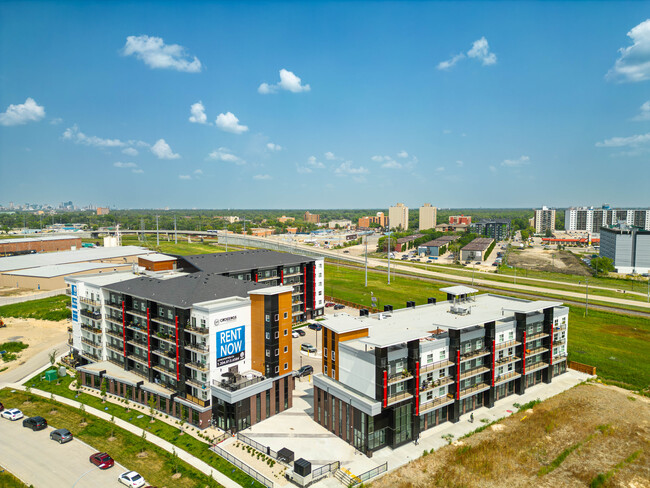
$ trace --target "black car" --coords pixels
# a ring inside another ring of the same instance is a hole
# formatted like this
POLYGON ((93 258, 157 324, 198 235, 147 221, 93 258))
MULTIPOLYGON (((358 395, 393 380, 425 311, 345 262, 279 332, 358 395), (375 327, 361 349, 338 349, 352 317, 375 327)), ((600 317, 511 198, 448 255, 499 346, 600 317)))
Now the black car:
POLYGON ((341 304, 337 304, 334 306, 334 310, 340 310, 345 308, 345 306, 341 304))
POLYGON ((2 403, 0 401, 0 411, 1 413, 4 409, 4 407, 2 403))
POLYGON ((308 326, 308 328, 312 330, 319 331, 323 328, 322 327, 320 324, 314 323, 309 323, 308 326))
POLYGON ((58 429, 50 432, 50 439, 59 442, 60 444, 68 442, 73 440, 73 435, 69 430, 65 429, 58 429))
POLYGON ((47 427, 47 421, 43 417, 39 416, 27 418, 23 420, 23 427, 31 428, 33 431, 42 430, 47 427))
POLYGON ((295 376, 300 377, 307 376, 313 374, 313 367, 310 365, 303 365, 299 370, 295 372, 295 376))
POLYGON ((304 330, 300 329, 296 329, 295 331, 297 332, 299 336, 305 336, 306 334, 304 330))

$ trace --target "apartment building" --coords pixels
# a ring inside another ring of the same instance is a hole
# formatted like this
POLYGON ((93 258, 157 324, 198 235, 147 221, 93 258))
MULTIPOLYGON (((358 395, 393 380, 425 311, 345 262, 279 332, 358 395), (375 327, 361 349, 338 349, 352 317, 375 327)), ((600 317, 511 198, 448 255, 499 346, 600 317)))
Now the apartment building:
POLYGON ((612 226, 623 223, 629 226, 634 226, 644 230, 650 230, 650 209, 618 209, 586 207, 572 207, 565 210, 565 231, 583 231, 591 233, 599 233, 602 226, 612 226))
POLYGON ((471 216, 458 215, 456 216, 449 216, 449 224, 452 225, 463 225, 470 226, 471 224, 471 216))
POLYGON ((389 207, 389 224, 391 228, 400 229, 404 231, 408 230, 409 220, 409 208, 402 203, 398 203, 394 206, 389 207))
MULTIPOLYGON (((242 265, 248 256, 245 252, 223 253, 216 262, 207 255, 168 259, 176 261, 176 269, 155 272, 139 268, 140 277, 128 272, 69 279, 72 307, 72 346, 85 385, 99 389, 104 380, 109 392, 147 405, 152 394, 157 409, 203 429, 213 424, 225 430, 241 430, 291 406, 293 379, 291 328, 297 317, 305 317, 306 299, 322 295, 322 261, 289 254, 252 251, 248 267, 242 265), (321 278, 318 283, 307 281, 312 276, 321 278)), ((311 316, 323 313, 317 301, 309 306, 311 316)))
POLYGON ((371 224, 376 224, 383 228, 388 225, 388 217, 382 212, 377 212, 376 216, 368 216, 359 218, 358 223, 358 228, 370 228, 371 224))
POLYGON ((306 211, 303 218, 304 222, 309 223, 316 223, 314 224, 320 223, 320 215, 318 214, 312 214, 308 211, 306 211))
POLYGON ((602 227, 600 230, 600 248, 599 253, 600 257, 607 257, 612 259, 615 268, 618 273, 637 273, 639 274, 650 273, 650 231, 624 224, 616 226, 602 227))
POLYGON ((386 446, 394 448, 417 439, 421 432, 447 421, 457 422, 461 416, 483 406, 491 408, 501 399, 514 394, 521 394, 534 385, 552 382, 554 378, 566 371, 568 319, 568 309, 557 302, 524 300, 487 294, 476 295, 477 290, 463 286, 454 286, 440 290, 447 293, 448 300, 439 304, 431 297, 428 304, 415 307, 414 302, 407 302, 407 308, 395 311, 388 305, 382 313, 370 315, 364 310, 359 318, 340 313, 323 321, 323 373, 314 376, 314 420, 367 455, 386 446))
POLYGON ((419 230, 434 229, 437 223, 437 207, 433 207, 430 203, 426 203, 420 207, 419 212, 419 230))
POLYGON ((536 234, 540 234, 545 233, 548 229, 552 232, 555 231, 555 224, 556 210, 545 206, 540 209, 535 209, 534 220, 534 226, 536 234))
POLYGON ((96 212, 97 215, 108 215, 110 212, 110 208, 108 207, 97 207, 96 212))
POLYGON ((493 219, 489 220, 482 220, 471 225, 473 231, 482 236, 491 238, 497 241, 501 241, 507 239, 510 235, 511 221, 507 219, 493 219))

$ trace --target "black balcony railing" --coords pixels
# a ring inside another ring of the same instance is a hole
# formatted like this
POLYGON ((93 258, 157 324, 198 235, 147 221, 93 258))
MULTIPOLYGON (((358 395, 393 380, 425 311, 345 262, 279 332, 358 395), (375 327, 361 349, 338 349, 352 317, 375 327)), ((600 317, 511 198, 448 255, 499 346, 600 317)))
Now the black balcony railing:
POLYGON ((221 381, 213 380, 213 385, 219 388, 234 392, 260 382, 266 378, 262 376, 255 376, 255 377, 241 381, 229 381, 225 380, 221 381))

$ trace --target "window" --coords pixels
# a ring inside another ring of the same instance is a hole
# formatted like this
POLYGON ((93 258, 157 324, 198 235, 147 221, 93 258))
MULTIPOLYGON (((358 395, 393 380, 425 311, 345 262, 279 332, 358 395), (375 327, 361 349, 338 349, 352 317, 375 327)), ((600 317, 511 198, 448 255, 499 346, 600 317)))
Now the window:
POLYGON ((323 292, 322 291, 321 289, 318 293, 319 296, 321 296, 323 292))
POLYGON ((508 335, 508 339, 511 340, 514 338, 514 331, 509 331, 508 335))
POLYGON ((266 314, 265 316, 265 320, 266 322, 270 322, 270 314, 266 314))
POLYGON ((327 375, 328 373, 328 369, 327 365, 324 365, 324 374, 327 375))
POLYGON ((465 344, 465 352, 470 352, 471 350, 471 342, 470 344, 469 342, 465 344))
POLYGON ((204 318, 202 318, 200 322, 201 323, 201 327, 205 327, 206 325, 206 319, 204 318))
POLYGON ((508 366, 508 370, 510 373, 513 369, 513 363, 509 363, 508 366))
POLYGON ((426 359, 426 363, 428 364, 433 362, 433 354, 427 354, 426 359))
POLYGON ((288 329, 284 329, 284 336, 287 336, 288 334, 288 329))
POLYGON ((498 342, 504 342, 504 334, 499 334, 498 338, 498 342))
POLYGON ((446 355, 446 350, 444 349, 440 351, 440 359, 445 359, 446 355))
POLYGON ((441 369, 439 372, 439 378, 444 378, 445 376, 445 369, 441 369))
POLYGON ((275 373, 279 373, 279 366, 275 366, 275 373))
POLYGON ((288 363, 284 363, 284 370, 286 371, 288 368, 288 363))
POLYGON ((270 350, 268 349, 266 349, 266 357, 270 357, 270 350))
POLYGON ((268 340, 270 340, 270 332, 265 332, 265 338, 268 340))
POLYGON ((475 346, 475 350, 479 350, 481 349, 483 344, 481 339, 477 340, 475 346))
POLYGON ((433 398, 433 391, 431 390, 430 389, 427 393, 426 399, 428 400, 432 400, 433 398))
POLYGON ((276 331, 275 334, 275 339, 278 339, 279 337, 279 331, 276 331))
POLYGON ((279 349, 276 349, 275 351, 275 355, 276 357, 279 356, 279 349))
POLYGON ((284 316, 283 314, 284 319, 288 319, 288 312, 284 312, 284 316))
POLYGON ((196 327, 196 317, 192 317, 191 319, 191 323, 192 327, 196 327))
POLYGON ((331 351, 332 361, 335 361, 335 351, 333 350, 331 351))
POLYGON ((284 353, 287 353, 288 351, 288 346, 284 346, 284 353))
POLYGON ((331 377, 334 378, 335 378, 335 371, 333 368, 331 371, 331 377))
POLYGON ((279 321, 279 314, 275 314, 275 318, 274 319, 276 322, 279 321))
POLYGON ((328 354, 328 350, 326 346, 324 348, 324 355, 326 358, 328 354))
POLYGON ((438 396, 444 396, 446 393, 446 389, 445 387, 441 387, 438 392, 438 396))

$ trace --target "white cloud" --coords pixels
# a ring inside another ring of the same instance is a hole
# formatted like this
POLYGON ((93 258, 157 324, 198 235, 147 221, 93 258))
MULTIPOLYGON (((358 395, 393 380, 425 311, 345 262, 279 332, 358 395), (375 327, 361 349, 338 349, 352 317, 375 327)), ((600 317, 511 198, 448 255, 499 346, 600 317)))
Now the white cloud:
POLYGON ((443 172, 445 171, 445 167, 441 166, 442 167, 437 167, 435 170, 435 171, 441 173, 439 172, 443 172))
POLYGON ((452 131, 448 129, 444 129, 446 130, 443 130, 443 134, 446 134, 447 135, 452 133, 452 131))
POLYGON ((168 145, 164 139, 160 139, 151 147, 150 151, 160 159, 177 159, 181 157, 179 154, 174 154, 170 146, 168 145))
POLYGON ((253 176, 253 179, 258 180, 268 180, 272 179, 270 175, 266 174, 258 174, 253 176))
POLYGON ((269 94, 276 93, 280 90, 285 90, 293 93, 297 93, 310 91, 310 85, 308 84, 303 85, 301 79, 292 72, 282 68, 279 72, 280 76, 280 81, 276 84, 271 85, 267 83, 262 83, 258 88, 258 92, 261 94, 269 94))
POLYGON ((95 136, 88 136, 79 130, 76 124, 64 130, 63 137, 64 140, 70 140, 75 143, 90 146, 103 148, 118 147, 123 147, 128 144, 118 139, 106 139, 95 136))
POLYGON ((646 133, 627 137, 615 137, 596 143, 596 147, 634 147, 638 146, 643 145, 650 142, 650 133, 646 133))
POLYGON ((190 109, 191 115, 189 118, 190 123, 206 124, 207 120, 207 117, 205 113, 205 108, 201 101, 192 104, 190 109))
POLYGON ((297 171, 300 174, 308 174, 313 172, 314 171, 310 168, 305 166, 296 165, 297 171))
POLYGON ((116 162, 112 165, 115 167, 120 168, 136 168, 137 166, 137 164, 132 162, 116 162))
POLYGON ((143 174, 144 172, 144 170, 140 169, 134 169, 133 168, 132 173, 139 174, 143 174))
POLYGON ((45 117, 45 111, 43 106, 39 106, 33 98, 27 98, 24 104, 10 104, 5 112, 0 113, 0 125, 7 126, 22 125, 31 122, 35 122, 39 121, 45 117))
POLYGON ((266 144, 267 149, 268 149, 273 152, 277 152, 282 150, 283 149, 280 145, 273 143, 270 142, 266 144))
POLYGON ((336 160, 340 158, 337 158, 333 152, 327 152, 323 155, 325 155, 326 160, 336 160))
POLYGON ((192 179, 191 175, 182 175, 182 174, 178 176, 179 179, 184 180, 190 180, 192 179))
POLYGON ((402 168, 402 164, 390 158, 386 159, 385 158, 385 162, 381 165, 382 168, 391 169, 400 169, 402 168))
POLYGON ((406 158, 410 155, 404 149, 397 154, 397 157, 402 158, 406 158))
POLYGON ((196 175, 202 175, 203 173, 204 172, 200 169, 196 169, 193 173, 196 175))
POLYGON ((307 165, 313 168, 323 169, 325 166, 322 162, 318 161, 316 157, 315 156, 311 156, 308 158, 307 165))
POLYGON ((463 167, 464 166, 464 162, 461 160, 457 160, 455 164, 459 167, 463 167))
POLYGON ((62 123, 64 119, 56 117, 58 118, 53 118, 50 122, 51 125, 58 125, 62 123))
POLYGON ((208 159, 225 162, 234 163, 238 165, 243 165, 247 162, 233 154, 230 150, 224 147, 220 147, 219 149, 212 152, 208 155, 208 159))
POLYGON ((527 156, 521 156, 520 158, 512 160, 506 160, 502 161, 501 166, 510 167, 519 167, 530 164, 530 158, 527 156))
POLYGON ((620 55, 613 66, 606 75, 606 79, 621 82, 637 82, 650 80, 650 18, 630 30, 627 35, 632 41, 632 45, 624 48, 619 49, 620 55))
POLYGON ((495 173, 497 172, 497 168, 493 165, 490 165, 489 168, 490 172, 495 173))
POLYGON ((122 152, 123 153, 130 156, 136 156, 140 153, 134 148, 130 147, 123 149, 122 152))
POLYGON ((632 120, 639 121, 646 121, 650 120, 650 101, 646 101, 640 108, 640 113, 636 116, 632 120))
POLYGON ((335 173, 337 174, 358 175, 365 174, 369 173, 369 170, 363 166, 357 167, 352 166, 352 161, 345 161, 339 166, 335 169, 335 173))
POLYGON ((199 60, 195 55, 192 60, 186 53, 184 47, 176 44, 166 45, 162 38, 144 35, 139 36, 128 36, 122 54, 126 56, 134 55, 151 68, 170 69, 186 72, 195 73, 200 72, 202 67, 199 60))
POLYGON ((375 155, 371 157, 371 160, 375 162, 383 162, 384 160, 388 160, 391 158, 388 156, 375 155))
POLYGON ((240 134, 244 132, 248 131, 248 127, 244 125, 239 124, 239 120, 232 112, 228 112, 224 114, 222 113, 217 116, 216 123, 217 127, 224 131, 229 132, 236 134, 240 134))
POLYGON ((440 62, 437 66, 437 69, 442 70, 448 70, 455 66, 460 61, 466 58, 475 59, 481 62, 483 66, 486 66, 496 64, 497 60, 497 55, 489 51, 489 45, 487 39, 484 37, 481 38, 473 42, 472 46, 466 53, 460 53, 445 61, 440 62))

